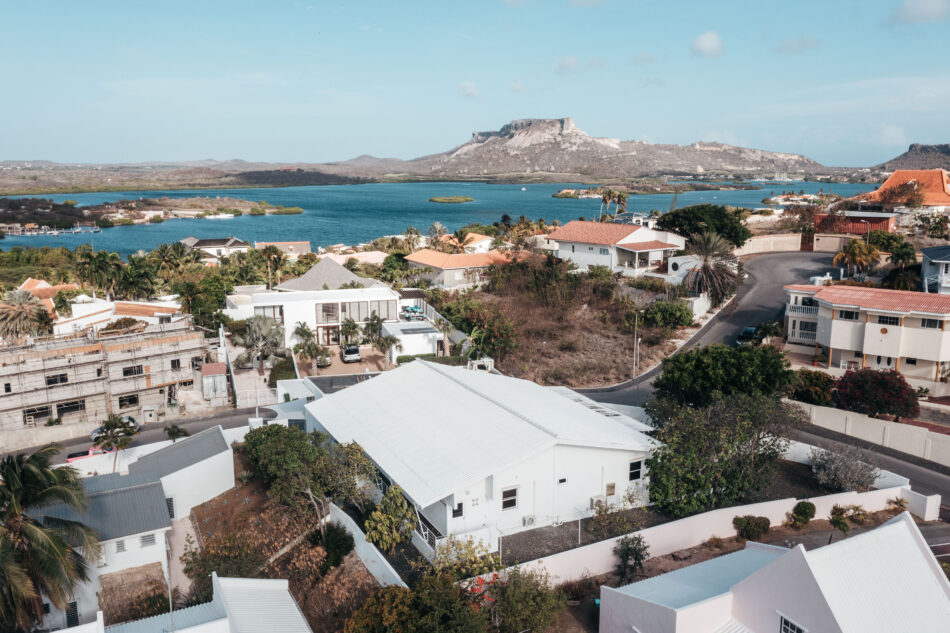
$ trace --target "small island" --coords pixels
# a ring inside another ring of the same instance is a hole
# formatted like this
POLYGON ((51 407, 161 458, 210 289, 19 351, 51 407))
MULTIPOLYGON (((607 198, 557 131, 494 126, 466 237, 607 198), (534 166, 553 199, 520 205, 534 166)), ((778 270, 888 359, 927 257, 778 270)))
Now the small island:
POLYGON ((471 202, 475 200, 471 197, 467 196, 446 196, 442 197, 433 197, 429 199, 430 202, 439 203, 445 203, 453 204, 471 202))

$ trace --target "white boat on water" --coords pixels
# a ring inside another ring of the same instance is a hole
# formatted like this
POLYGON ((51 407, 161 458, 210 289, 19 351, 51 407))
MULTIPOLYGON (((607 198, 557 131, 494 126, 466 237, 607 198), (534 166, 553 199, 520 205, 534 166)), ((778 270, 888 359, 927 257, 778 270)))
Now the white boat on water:
POLYGON ((527 188, 523 187, 522 186, 521 191, 526 191, 526 189, 527 188))
POLYGON ((231 214, 217 214, 215 215, 210 215, 205 217, 205 219, 212 220, 229 220, 234 218, 235 216, 231 214))

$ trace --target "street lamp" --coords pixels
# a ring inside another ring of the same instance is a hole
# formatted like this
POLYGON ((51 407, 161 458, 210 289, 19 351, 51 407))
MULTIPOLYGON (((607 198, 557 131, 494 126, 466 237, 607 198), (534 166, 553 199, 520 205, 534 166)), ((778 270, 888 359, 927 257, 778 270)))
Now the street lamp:
POLYGON ((871 230, 869 221, 861 219, 859 221, 866 224, 867 225, 866 240, 869 244, 870 234, 870 230, 871 230))

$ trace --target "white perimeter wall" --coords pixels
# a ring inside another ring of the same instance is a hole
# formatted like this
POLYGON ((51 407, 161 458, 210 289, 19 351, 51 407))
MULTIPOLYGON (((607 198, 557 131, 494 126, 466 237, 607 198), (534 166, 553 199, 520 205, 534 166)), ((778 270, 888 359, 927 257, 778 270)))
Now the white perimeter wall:
POLYGON ((355 521, 337 506, 331 503, 329 517, 331 521, 339 523, 354 537, 354 550, 367 569, 383 587, 394 585, 409 588, 406 584, 374 545, 367 541, 364 534, 355 521))
POLYGON ((734 255, 739 256, 762 253, 777 252, 799 251, 801 246, 801 234, 775 234, 773 235, 767 235, 755 236, 748 239, 743 246, 734 250, 734 255))
POLYGON ((188 516, 194 506, 202 504, 234 487, 234 465, 232 451, 230 447, 226 450, 193 465, 163 477, 161 481, 166 497, 174 499, 174 512, 176 518, 188 516))

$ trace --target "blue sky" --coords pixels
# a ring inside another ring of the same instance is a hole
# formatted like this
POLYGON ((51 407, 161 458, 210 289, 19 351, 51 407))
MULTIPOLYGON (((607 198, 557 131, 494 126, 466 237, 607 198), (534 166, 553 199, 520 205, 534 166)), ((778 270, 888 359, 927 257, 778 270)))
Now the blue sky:
POLYGON ((950 0, 719 1, 601 0, 282 1, 86 2, 0 0, 0 74, 6 89, 0 101, 0 159, 46 159, 67 162, 227 159, 315 162, 346 159, 361 154, 407 158, 443 150, 466 141, 472 131, 496 129, 513 118, 570 116, 590 135, 684 144, 703 139, 804 154, 828 165, 870 166, 903 152, 909 142, 950 143, 950 0))

